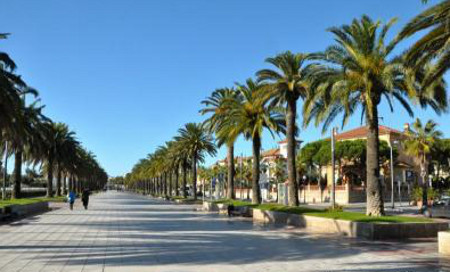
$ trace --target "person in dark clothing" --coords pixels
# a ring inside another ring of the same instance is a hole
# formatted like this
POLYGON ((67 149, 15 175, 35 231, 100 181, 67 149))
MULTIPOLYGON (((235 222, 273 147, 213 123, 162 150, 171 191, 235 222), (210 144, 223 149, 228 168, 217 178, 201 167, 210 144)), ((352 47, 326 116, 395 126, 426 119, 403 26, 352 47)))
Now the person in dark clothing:
POLYGON ((90 194, 89 190, 85 189, 84 191, 83 189, 82 196, 82 202, 85 209, 87 210, 89 201, 89 194, 90 194))
POLYGON ((234 209, 234 205, 233 204, 229 204, 227 208, 228 216, 229 217, 231 217, 233 213, 234 209))

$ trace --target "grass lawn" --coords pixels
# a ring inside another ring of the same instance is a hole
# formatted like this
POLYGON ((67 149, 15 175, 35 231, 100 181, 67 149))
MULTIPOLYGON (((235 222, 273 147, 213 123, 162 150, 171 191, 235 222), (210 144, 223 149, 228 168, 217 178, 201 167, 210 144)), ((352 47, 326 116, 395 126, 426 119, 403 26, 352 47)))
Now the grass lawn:
POLYGON ((258 206, 257 204, 253 204, 250 202, 238 200, 222 199, 214 201, 213 202, 213 203, 218 204, 231 204, 236 207, 246 206, 250 207, 254 207, 258 206))
POLYGON ((60 196, 62 197, 55 197, 49 198, 45 197, 33 198, 10 199, 11 200, 0 200, 0 208, 2 208, 6 206, 15 205, 23 205, 46 201, 51 202, 63 202, 65 198, 66 197, 60 196))
POLYGON ((309 212, 304 214, 307 215, 327 218, 345 220, 358 222, 377 223, 418 223, 433 222, 433 220, 426 218, 415 217, 401 216, 391 216, 371 217, 361 213, 351 212, 335 212, 329 211, 327 212, 309 212))
POLYGON ((313 209, 306 207, 292 207, 278 204, 268 203, 258 205, 243 201, 235 200, 222 199, 214 202, 215 203, 222 203, 229 204, 231 203, 235 206, 247 206, 263 210, 274 211, 320 217, 334 219, 353 221, 357 222, 380 223, 416 223, 433 222, 433 220, 426 218, 415 217, 401 216, 389 216, 373 217, 367 216, 362 213, 339 211, 329 211, 313 209))
POLYGON ((178 200, 182 202, 180 203, 191 204, 201 204, 203 203, 202 199, 198 198, 199 199, 195 200, 192 198, 184 198, 181 196, 177 196, 179 197, 171 197, 171 200, 178 200))

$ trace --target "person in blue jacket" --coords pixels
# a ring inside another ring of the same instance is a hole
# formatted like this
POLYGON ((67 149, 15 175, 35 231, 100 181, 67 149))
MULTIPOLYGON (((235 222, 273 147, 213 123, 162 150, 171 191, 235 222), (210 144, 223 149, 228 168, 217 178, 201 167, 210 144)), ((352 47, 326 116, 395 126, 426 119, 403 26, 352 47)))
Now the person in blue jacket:
POLYGON ((75 192, 71 191, 70 190, 67 196, 68 201, 70 205, 70 210, 73 210, 73 206, 76 198, 76 196, 75 192))

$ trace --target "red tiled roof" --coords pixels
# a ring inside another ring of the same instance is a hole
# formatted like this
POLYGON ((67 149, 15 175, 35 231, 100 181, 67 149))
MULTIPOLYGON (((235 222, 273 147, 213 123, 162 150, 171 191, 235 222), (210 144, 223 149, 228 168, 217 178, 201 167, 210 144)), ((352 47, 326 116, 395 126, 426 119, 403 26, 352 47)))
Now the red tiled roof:
POLYGON ((262 152, 261 156, 264 157, 280 156, 280 152, 279 148, 276 148, 268 150, 262 152))
MULTIPOLYGON (((342 140, 358 138, 363 138, 367 136, 368 128, 367 126, 361 126, 363 127, 359 127, 352 130, 346 131, 342 133, 336 135, 336 139, 338 140, 342 140)), ((402 132, 385 126, 379 125, 379 135, 395 134, 399 135, 403 134, 402 132)))

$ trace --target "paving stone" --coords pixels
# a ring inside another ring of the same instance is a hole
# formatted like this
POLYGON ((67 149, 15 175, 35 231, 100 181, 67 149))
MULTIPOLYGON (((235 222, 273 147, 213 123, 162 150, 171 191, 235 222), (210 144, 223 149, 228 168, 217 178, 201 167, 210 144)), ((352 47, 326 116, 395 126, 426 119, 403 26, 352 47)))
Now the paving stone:
POLYGON ((10 224, 0 226, 0 271, 87 272, 145 271, 158 272, 231 272, 326 271, 450 271, 450 260, 438 256, 436 239, 424 239, 405 242, 396 241, 378 242, 345 238, 331 235, 314 235, 291 228, 281 229, 269 226, 255 225, 249 219, 229 218, 212 214, 196 212, 188 205, 176 205, 134 194, 121 192, 107 192, 92 196, 89 210, 84 210, 78 202, 72 212, 64 205, 58 205, 59 209, 10 224))

